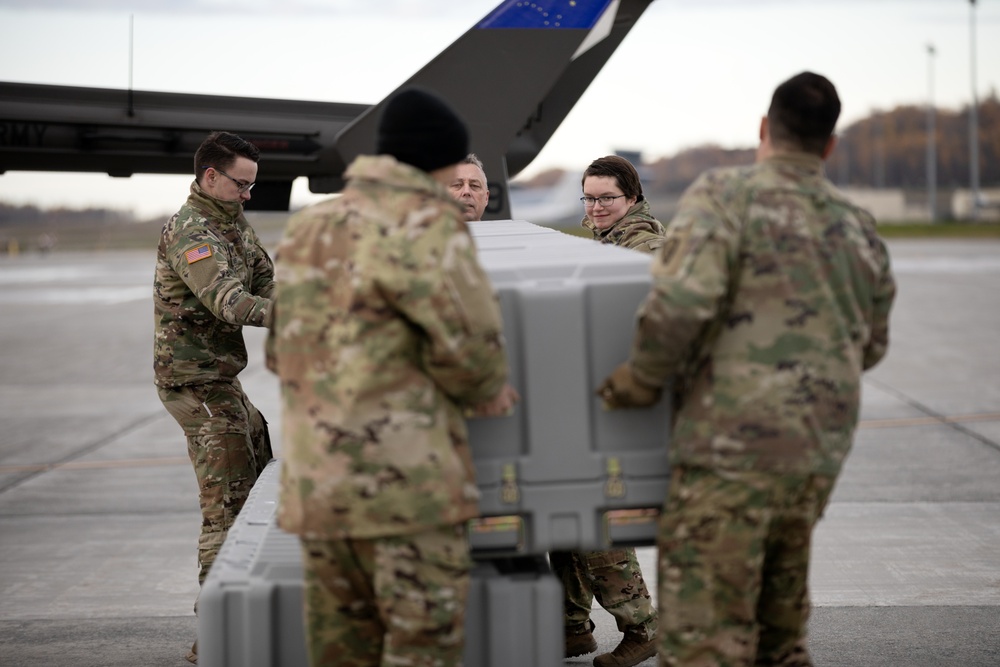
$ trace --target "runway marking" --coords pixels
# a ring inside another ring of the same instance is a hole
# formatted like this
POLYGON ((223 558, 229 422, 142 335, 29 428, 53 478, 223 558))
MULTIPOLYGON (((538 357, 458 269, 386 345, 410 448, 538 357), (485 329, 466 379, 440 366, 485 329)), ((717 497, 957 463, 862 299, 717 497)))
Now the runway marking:
POLYGON ((56 469, 65 470, 89 469, 130 468, 139 467, 162 466, 190 464, 190 459, 186 457, 163 457, 162 458, 132 459, 105 461, 78 461, 62 463, 15 465, 0 465, 0 474, 22 472, 44 472, 56 469))
POLYGON ((876 420, 862 420, 859 424, 859 429, 873 429, 938 424, 946 424, 970 422, 977 422, 1000 421, 1000 413, 982 413, 967 415, 934 417, 934 416, 876 420))
MULTIPOLYGON (((24 472, 45 472, 56 469, 65 470, 129 468, 157 466, 190 465, 190 460, 186 457, 160 457, 162 458, 132 459, 105 461, 77 461, 61 463, 15 465, 0 465, 0 474, 24 472)), ((859 424, 858 429, 875 429, 944 424, 955 424, 971 422, 985 422, 1000 421, 1000 412, 937 417, 920 417, 874 420, 862 420, 859 424)))

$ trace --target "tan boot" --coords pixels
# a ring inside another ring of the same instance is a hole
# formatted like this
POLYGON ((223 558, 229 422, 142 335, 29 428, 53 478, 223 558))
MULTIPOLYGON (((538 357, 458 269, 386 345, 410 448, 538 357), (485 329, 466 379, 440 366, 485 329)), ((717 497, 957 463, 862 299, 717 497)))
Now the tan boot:
POLYGON ((197 656, 197 639, 185 657, 190 663, 197 664, 198 661, 197 656))
POLYGON ((627 630, 621 642, 612 652, 597 656, 594 660, 595 667, 632 667, 656 655, 656 645, 655 638, 646 639, 641 635, 627 630))
POLYGON ((579 634, 565 634, 565 657, 571 657, 588 654, 597 650, 598 645, 592 633, 595 626, 593 621, 588 621, 587 629, 579 634))

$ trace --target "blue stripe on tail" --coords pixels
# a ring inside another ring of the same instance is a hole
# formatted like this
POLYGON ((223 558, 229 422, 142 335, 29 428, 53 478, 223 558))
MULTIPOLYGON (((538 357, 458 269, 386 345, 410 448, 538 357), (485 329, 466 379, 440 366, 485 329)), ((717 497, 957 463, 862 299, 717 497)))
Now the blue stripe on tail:
POLYGON ((495 9, 476 26, 476 28, 494 29, 507 28, 551 29, 591 29, 613 0, 509 0, 495 9))

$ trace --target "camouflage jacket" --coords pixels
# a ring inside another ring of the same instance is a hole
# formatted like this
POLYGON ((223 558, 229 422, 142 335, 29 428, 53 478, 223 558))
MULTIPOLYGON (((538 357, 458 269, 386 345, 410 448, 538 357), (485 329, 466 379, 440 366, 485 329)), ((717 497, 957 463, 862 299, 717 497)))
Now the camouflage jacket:
POLYGON ((235 378, 247 363, 247 353, 242 333, 242 325, 263 326, 274 287, 274 270, 270 259, 244 216, 241 202, 222 201, 209 196, 194 181, 188 200, 163 228, 158 249, 154 285, 155 336, 154 347, 154 371, 156 386, 170 387, 235 378))
POLYGON ((278 524, 286 530, 318 539, 364 539, 424 531, 431 527, 462 522, 478 514, 478 494, 462 409, 495 397, 508 377, 499 306, 461 215, 461 208, 430 175, 386 156, 360 156, 347 170, 348 184, 341 196, 312 206, 291 219, 276 255, 278 285, 267 345, 268 366, 280 377, 283 409, 283 460, 278 524))
POLYGON ((641 308, 631 356, 632 371, 642 380, 658 386, 674 375, 675 414, 670 459, 675 463, 724 469, 836 475, 850 448, 858 417, 861 373, 876 364, 887 352, 890 309, 896 292, 887 252, 871 215, 853 205, 824 178, 821 159, 805 154, 787 152, 750 167, 709 170, 686 191, 652 267, 653 288, 641 308))
POLYGON ((594 239, 605 244, 611 244, 648 253, 653 252, 662 245, 665 230, 662 224, 651 216, 649 203, 647 199, 643 199, 632 206, 622 219, 606 230, 598 230, 587 216, 583 218, 581 225, 591 231, 594 239))

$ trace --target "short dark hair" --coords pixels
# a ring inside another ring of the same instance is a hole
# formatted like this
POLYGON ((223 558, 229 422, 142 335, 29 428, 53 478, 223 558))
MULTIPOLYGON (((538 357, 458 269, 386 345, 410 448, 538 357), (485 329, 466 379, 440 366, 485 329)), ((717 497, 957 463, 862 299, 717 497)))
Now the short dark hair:
POLYGON ((641 181, 637 171, 633 165, 626 159, 617 155, 611 155, 596 159, 586 169, 581 180, 581 186, 585 183, 586 178, 591 176, 608 177, 613 177, 625 195, 630 198, 634 197, 638 201, 642 201, 643 197, 641 181))
POLYGON ((230 168, 235 162, 237 157, 244 157, 256 163, 259 161, 260 151, 255 145, 234 134, 228 132, 219 131, 210 133, 196 151, 194 162, 194 173, 198 180, 206 167, 224 170, 230 168))
POLYGON ((830 81, 821 75, 806 71, 794 76, 778 86, 774 91, 768 113, 768 128, 771 141, 776 147, 796 149, 822 156, 828 142, 832 135, 841 110, 841 104, 835 87, 830 81))

